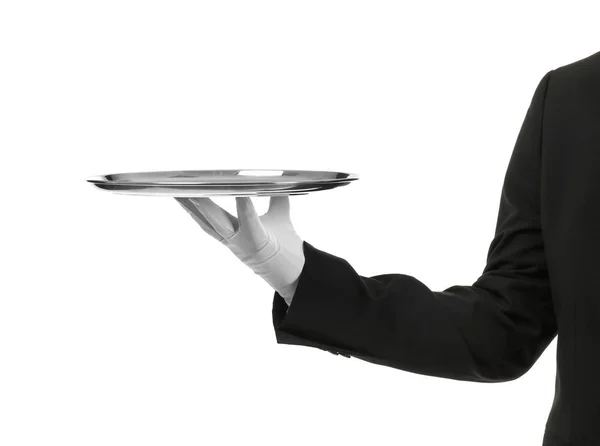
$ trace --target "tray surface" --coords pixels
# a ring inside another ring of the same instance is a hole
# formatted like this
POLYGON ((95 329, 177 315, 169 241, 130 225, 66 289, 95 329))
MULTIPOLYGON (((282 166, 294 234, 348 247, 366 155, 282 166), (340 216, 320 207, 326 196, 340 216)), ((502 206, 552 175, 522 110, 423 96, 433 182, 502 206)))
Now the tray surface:
POLYGON ((299 170, 274 170, 241 169, 237 170, 188 170, 121 173, 89 177, 85 179, 100 189, 122 194, 185 197, 220 196, 261 196, 284 195, 299 195, 314 191, 325 190, 346 185, 353 181, 358 179, 358 175, 349 173, 325 171, 299 170))

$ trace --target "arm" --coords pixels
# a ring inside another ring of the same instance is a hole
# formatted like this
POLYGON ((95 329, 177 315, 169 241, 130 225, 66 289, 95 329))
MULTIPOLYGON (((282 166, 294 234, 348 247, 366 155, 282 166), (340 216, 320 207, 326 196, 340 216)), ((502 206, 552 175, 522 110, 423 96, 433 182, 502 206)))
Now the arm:
POLYGON ((305 261, 290 308, 276 291, 273 303, 273 321, 277 343, 315 347, 378 364, 421 374, 459 380, 483 382, 500 382, 516 379, 529 370, 556 335, 557 329, 550 289, 540 221, 540 187, 541 135, 546 93, 551 75, 551 70, 541 80, 535 91, 511 156, 502 189, 495 235, 489 247, 486 265, 481 275, 471 286, 455 285, 441 291, 433 291, 413 276, 401 274, 389 274, 366 277, 360 276, 346 260, 319 250, 303 241, 305 261))

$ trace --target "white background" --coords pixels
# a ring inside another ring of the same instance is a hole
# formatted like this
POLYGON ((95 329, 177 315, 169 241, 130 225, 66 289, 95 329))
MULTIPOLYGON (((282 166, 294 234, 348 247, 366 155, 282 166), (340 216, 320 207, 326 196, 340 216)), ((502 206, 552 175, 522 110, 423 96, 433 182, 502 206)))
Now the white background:
MULTIPOLYGON (((341 189, 291 197, 292 219, 299 235, 315 247, 346 259, 363 276, 390 273, 411 274, 435 290, 474 282, 482 272, 495 227, 503 176, 534 89, 546 72, 598 52, 595 2, 339 1, 16 1, 0 3, 0 140, 2 175, 0 318, 0 445, 331 445, 539 445, 554 394, 556 339, 525 377, 507 383, 483 384, 423 376, 305 347, 276 344, 271 317, 273 290, 218 242, 206 234, 172 198, 135 197, 100 191, 84 180, 91 175, 136 171, 206 169, 315 169, 358 173, 361 179, 341 189)), ((235 214, 235 198, 223 197, 213 200, 235 214)), ((268 198, 254 199, 259 215, 267 211, 268 198)))

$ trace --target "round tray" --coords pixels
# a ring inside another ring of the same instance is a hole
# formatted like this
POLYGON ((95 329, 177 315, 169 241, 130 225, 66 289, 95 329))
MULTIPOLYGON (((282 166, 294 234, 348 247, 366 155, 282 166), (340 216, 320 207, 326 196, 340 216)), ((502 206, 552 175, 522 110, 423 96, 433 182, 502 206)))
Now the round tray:
POLYGON ((324 171, 296 170, 274 170, 240 169, 238 170, 189 170, 121 173, 89 177, 86 180, 98 188, 120 194, 181 197, 228 196, 256 196, 301 195, 316 191, 326 190, 347 185, 351 182, 358 179, 358 175, 349 173, 324 171))

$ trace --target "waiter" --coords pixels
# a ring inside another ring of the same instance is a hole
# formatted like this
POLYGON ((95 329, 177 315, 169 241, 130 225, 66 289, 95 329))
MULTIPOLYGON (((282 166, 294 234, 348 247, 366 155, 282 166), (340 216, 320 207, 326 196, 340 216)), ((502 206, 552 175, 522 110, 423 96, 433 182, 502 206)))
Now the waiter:
POLYGON ((517 379, 530 369, 557 334, 557 369, 554 401, 547 422, 542 446, 600 446, 600 52, 546 73, 537 86, 517 138, 504 179, 495 233, 489 248, 486 265, 480 277, 470 286, 456 285, 441 291, 433 291, 412 275, 389 274, 361 277, 345 259, 320 250, 300 238, 290 221, 289 196, 271 196, 268 212, 259 217, 249 197, 236 197, 237 219, 208 198, 176 198, 206 232, 228 247, 234 254, 275 289, 272 313, 277 343, 315 347, 334 353, 414 373, 456 380, 495 383, 517 379))

